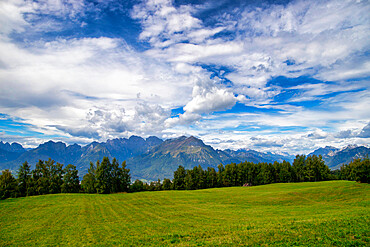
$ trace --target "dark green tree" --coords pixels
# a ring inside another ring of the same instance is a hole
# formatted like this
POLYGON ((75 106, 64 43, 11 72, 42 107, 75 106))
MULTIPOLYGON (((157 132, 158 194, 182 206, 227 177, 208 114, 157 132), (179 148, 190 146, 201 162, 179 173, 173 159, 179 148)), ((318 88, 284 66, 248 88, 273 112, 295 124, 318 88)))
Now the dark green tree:
POLYGON ((199 176, 198 185, 197 187, 200 189, 204 189, 209 187, 209 185, 207 183, 208 177, 207 179, 208 174, 207 172, 203 170, 203 169, 199 164, 198 168, 198 172, 199 176))
POLYGON ((127 168, 126 161, 122 162, 121 166, 119 169, 118 175, 119 185, 119 192, 128 192, 129 190, 130 185, 131 181, 130 169, 127 168))
POLYGON ((293 178, 295 182, 303 182, 305 181, 306 173, 306 156, 304 155, 297 155, 293 162, 292 168, 293 172, 294 178, 293 178))
MULTIPOLYGON (((88 173, 83 176, 83 180, 81 182, 81 186, 84 192, 89 193, 96 193, 96 178, 95 173, 96 175, 96 169, 95 165, 91 162, 90 163, 90 168, 88 169, 88 173)), ((97 161, 97 166, 99 163, 99 161, 97 161)))
POLYGON ((238 177, 237 165, 234 163, 232 163, 225 166, 225 167, 223 179, 224 181, 224 186, 235 186, 237 185, 238 177))
POLYGON ((80 186, 79 182, 78 171, 76 168, 76 166, 70 164, 64 168, 63 184, 62 184, 61 188, 61 192, 64 193, 78 193, 80 190, 80 186))
POLYGON ((162 185, 160 179, 158 179, 155 183, 155 191, 159 191, 162 190, 162 185))
POLYGON ((11 197, 17 197, 17 181, 8 169, 4 170, 3 170, 1 175, 0 176, 0 199, 5 199, 11 197))
POLYGON ((280 181, 279 182, 285 183, 294 181, 293 180, 292 177, 292 168, 289 162, 286 162, 285 160, 281 163, 280 163, 278 176, 280 181))
POLYGON ((140 180, 136 179, 132 185, 130 187, 130 191, 133 192, 137 192, 144 191, 145 189, 144 183, 140 180))
POLYGON ((176 171, 174 172, 173 187, 176 190, 181 190, 185 189, 185 177, 186 175, 184 167, 180 165, 176 171))
POLYGON ((365 157, 367 158, 361 159, 359 158, 354 160, 348 164, 343 165, 340 169, 340 178, 343 179, 365 183, 369 183, 370 181, 370 161, 369 157, 365 157))
POLYGON ((355 174, 356 180, 357 181, 363 183, 370 183, 370 161, 369 157, 365 158, 356 166, 355 174))
POLYGON ((330 177, 330 172, 331 174, 329 167, 326 165, 325 164, 324 160, 323 160, 321 155, 317 156, 316 155, 316 159, 317 169, 318 171, 316 176, 316 180, 319 181, 324 181, 329 179, 330 177))
POLYGON ((214 168, 208 167, 207 170, 208 175, 207 176, 207 182, 208 188, 213 188, 217 186, 217 173, 214 168))
POLYGON ((111 185, 110 192, 113 193, 121 192, 121 179, 120 181, 121 174, 121 170, 119 166, 119 162, 115 159, 117 158, 113 158, 111 166, 112 167, 111 174, 111 185))
POLYGON ((96 173, 96 189, 97 193, 102 194, 106 194, 111 192, 112 182, 112 175, 111 177, 112 170, 112 166, 110 161, 108 157, 104 157, 101 163, 97 164, 96 173))
POLYGON ((240 186, 246 183, 247 181, 247 171, 246 162, 241 162, 243 163, 239 163, 236 168, 237 170, 237 185, 240 186))
POLYGON ((258 181, 257 180, 257 184, 269 184, 275 181, 274 180, 273 166, 272 164, 264 163, 260 163, 260 172, 257 177, 258 181))
POLYGON ((61 193, 61 189, 63 182, 63 175, 64 171, 63 168, 63 164, 57 163, 55 165, 55 161, 50 159, 44 163, 47 169, 48 173, 47 173, 49 181, 49 189, 48 193, 53 194, 57 193, 61 193))
POLYGON ((306 181, 311 181, 309 182, 316 181, 321 181, 326 180, 329 178, 330 172, 329 168, 327 167, 322 159, 322 158, 321 154, 320 156, 312 155, 313 156, 308 156, 306 160, 306 181))
POLYGON ((48 194, 49 193, 50 181, 50 173, 47 167, 44 162, 45 161, 40 160, 36 163, 36 167, 32 172, 32 177, 34 189, 35 194, 38 195, 48 194))
POLYGON ((108 157, 104 157, 101 163, 98 160, 95 167, 91 161, 90 163, 90 167, 87 174, 83 178, 81 185, 83 190, 88 193, 107 193, 128 192, 130 189, 131 176, 130 175, 130 169, 126 168, 126 162, 124 161, 120 168, 118 161, 114 158, 111 163, 108 157))
POLYGON ((149 187, 146 189, 149 191, 154 191, 155 189, 155 183, 156 182, 152 181, 149 183, 149 187))
POLYGON ((218 166, 217 181, 217 185, 218 187, 222 187, 226 186, 224 184, 224 172, 225 168, 224 168, 223 164, 219 164, 218 166))
POLYGON ((163 186, 163 190, 171 190, 172 188, 172 183, 170 179, 164 178, 162 188, 163 186))
POLYGON ((186 169, 185 172, 185 180, 184 178, 185 188, 187 190, 191 190, 196 189, 196 181, 195 183, 194 178, 195 176, 193 175, 194 171, 192 170, 190 170, 186 169))
POLYGON ((20 196, 28 196, 30 191, 31 181, 31 168, 26 160, 20 167, 18 171, 17 170, 17 175, 18 191, 20 196))
POLYGON ((251 185, 258 185, 258 176, 260 169, 260 165, 255 164, 251 162, 245 162, 244 169, 246 169, 246 179, 244 182, 244 183, 248 183, 251 185))
POLYGON ((190 174, 192 178, 191 190, 192 189, 199 189, 200 187, 200 175, 201 177, 200 171, 198 166, 196 166, 191 170, 192 172, 190 174))

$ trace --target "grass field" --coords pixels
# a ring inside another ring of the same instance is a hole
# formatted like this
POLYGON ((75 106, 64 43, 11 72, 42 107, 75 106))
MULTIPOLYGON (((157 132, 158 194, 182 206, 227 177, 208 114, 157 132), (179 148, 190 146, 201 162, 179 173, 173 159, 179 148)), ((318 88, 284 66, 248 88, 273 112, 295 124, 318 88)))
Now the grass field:
POLYGON ((254 246, 268 245, 283 246, 370 246, 370 185, 344 181, 332 181, 330 182, 275 184, 253 187, 241 187, 210 189, 194 191, 168 191, 105 195, 73 194, 63 194, 11 199, 0 201, 0 246, 20 246, 61 245, 136 246, 148 245, 159 246, 171 245, 180 246, 200 246, 204 245, 221 246, 249 245, 254 246))

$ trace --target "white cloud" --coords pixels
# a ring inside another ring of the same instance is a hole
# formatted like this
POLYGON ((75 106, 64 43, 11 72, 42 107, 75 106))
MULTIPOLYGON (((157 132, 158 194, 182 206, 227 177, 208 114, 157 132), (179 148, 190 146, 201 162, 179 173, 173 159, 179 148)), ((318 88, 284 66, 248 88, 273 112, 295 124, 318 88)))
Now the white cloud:
MULTIPOLYGON (((126 113, 132 122, 118 122, 123 116, 118 114, 114 119, 110 119, 116 115, 108 113, 102 116, 102 120, 111 126, 104 125, 99 134, 103 139, 108 135, 112 136, 122 133, 147 133, 151 132, 156 133, 164 126, 153 120, 157 115, 162 122, 169 116, 168 109, 176 105, 183 105, 191 96, 192 78, 187 75, 178 74, 170 68, 157 62, 153 63, 150 59, 142 59, 140 55, 127 49, 116 39, 101 38, 85 39, 74 40, 58 40, 30 50, 25 50, 14 45, 1 43, 0 49, 7 49, 7 56, 12 59, 4 59, 5 69, 0 69, 0 84, 3 89, 0 93, 1 111, 25 119, 30 123, 39 126, 64 126, 71 123, 64 130, 73 129, 75 124, 84 124, 85 115, 91 105, 101 110, 106 105, 110 105, 113 111, 123 108, 127 109, 126 113), (152 109, 153 113, 149 114, 144 106, 153 105, 158 105, 152 109), (139 122, 140 128, 133 128, 135 117, 139 122), (140 93, 140 98, 135 97, 140 93), (68 112, 63 109, 69 108, 68 112)), ((96 130, 101 125, 95 125, 96 130)), ((74 134, 73 130, 68 132, 74 134)))
POLYGON ((223 88, 218 87, 203 83, 203 85, 198 85, 194 86, 193 91, 193 96, 192 100, 187 103, 183 108, 185 112, 184 114, 181 114, 177 117, 171 118, 166 120, 167 127, 171 127, 176 125, 183 124, 187 125, 200 120, 202 114, 208 114, 217 111, 222 111, 230 108, 234 106, 238 98, 231 92, 223 88))
POLYGON ((12 31, 22 32, 25 27, 37 30, 38 23, 31 22, 24 13, 32 13, 49 15, 72 16, 76 17, 78 12, 83 11, 83 3, 79 1, 56 2, 50 5, 44 1, 40 1, 30 6, 25 2, 5 2, 16 10, 16 15, 0 19, 0 24, 6 24, 9 19, 12 24, 6 32, 1 34, 0 45, 0 50, 3 55, 0 60, 0 112, 19 117, 42 133, 62 136, 67 135, 100 140, 133 134, 159 134, 164 127, 163 123, 170 115, 169 111, 172 107, 185 104, 191 98, 192 86, 197 79, 190 73, 179 73, 165 63, 147 57, 135 51, 122 40, 104 37, 94 38, 88 38, 58 39, 48 42, 41 40, 29 43, 25 46, 18 45, 7 38, 12 31))
POLYGON ((193 12, 197 11, 195 7, 188 5, 175 8, 170 1, 162 1, 154 3, 150 1, 136 7, 133 16, 141 21, 144 28, 143 34, 154 47, 147 51, 147 55, 170 62, 177 66, 177 63, 193 63, 214 64, 230 67, 234 70, 225 76, 238 86, 232 90, 237 94, 243 94, 254 100, 265 102, 272 97, 274 93, 264 93, 264 99, 261 100, 262 92, 268 92, 265 88, 267 81, 273 77, 280 76, 295 77, 308 74, 322 80, 340 80, 369 75, 370 69, 364 60, 364 54, 357 62, 357 66, 351 66, 346 62, 364 52, 369 44, 367 34, 370 30, 368 17, 369 6, 365 2, 343 1, 334 1, 316 2, 294 1, 286 5, 272 5, 267 8, 259 8, 255 9, 247 8, 233 15, 224 15, 215 28, 206 27, 198 18, 193 25, 185 25, 178 34, 171 31, 171 22, 167 16, 177 15, 186 20, 193 12), (230 41, 228 37, 213 38, 213 34, 225 31, 237 33, 236 37, 230 41), (287 66, 286 60, 295 61, 287 66), (162 9, 166 9, 166 15, 162 14, 162 9), (199 35, 203 37, 198 39, 192 38, 199 35), (188 43, 178 43, 186 40, 188 43), (355 12, 357 17, 352 18, 355 12), (186 18, 181 14, 186 13, 186 18))
POLYGON ((328 134, 324 131, 320 129, 316 129, 315 131, 308 134, 307 137, 313 139, 317 140, 318 139, 326 139, 328 136, 328 134))
POLYGON ((59 0, 55 1, 56 0, 41 0, 33 4, 34 8, 40 13, 45 14, 51 15, 50 14, 62 17, 64 18, 68 16, 69 17, 76 17, 77 14, 85 12, 84 11, 85 5, 84 0, 62 0, 64 1, 59 0))
POLYGON ((25 26, 29 25, 28 24, 24 19, 23 17, 23 13, 28 12, 32 12, 32 5, 28 4, 24 4, 24 1, 20 0, 4 0, 0 2, 0 32, 3 36, 5 33, 5 35, 9 34, 13 31, 17 31, 19 32, 24 31, 25 26))
POLYGON ((358 136, 358 137, 365 138, 370 138, 370 121, 361 131, 358 136))
MULTIPOLYGON (((178 117, 171 118, 167 118, 169 119, 165 120, 166 127, 169 128, 180 125, 188 125, 198 121, 202 118, 200 114, 198 114, 190 112, 186 112, 182 114, 181 115, 180 113, 178 117)), ((187 133, 186 131, 185 131, 181 133, 187 133)), ((173 131, 173 130, 174 129, 170 130, 173 131)), ((169 132, 167 131, 166 131, 164 132, 169 132)), ((182 135, 184 134, 180 134, 182 135)))
POLYGON ((160 47, 166 46, 169 43, 164 41, 174 37, 182 39, 176 33, 186 32, 192 29, 201 27, 200 26, 201 21, 190 14, 191 8, 183 5, 176 9, 172 4, 170 0, 148 0, 150 1, 145 1, 141 4, 134 6, 132 13, 132 17, 141 20, 143 28, 140 38, 144 40, 148 40, 153 46, 160 47))
POLYGON ((187 5, 175 6, 171 0, 150 0, 139 3, 130 13, 141 25, 140 41, 151 45, 145 52, 136 51, 120 38, 96 37, 62 38, 46 41, 40 36, 43 32, 63 30, 63 21, 74 22, 83 27, 83 16, 94 7, 90 3, 80 0, 54 1, 4 1, 0 3, 0 112, 19 117, 42 133, 65 136, 84 143, 95 138, 105 139, 134 134, 145 135, 154 134, 169 136, 186 133, 201 136, 209 143, 218 143, 219 147, 260 147, 270 142, 276 144, 272 149, 294 150, 300 151, 326 144, 343 144, 345 138, 347 142, 363 143, 367 141, 365 124, 370 118, 368 111, 369 98, 367 77, 370 73, 368 58, 370 6, 367 1, 292 1, 285 5, 264 5, 260 8, 247 6, 224 13, 204 23, 197 13, 209 9, 210 3, 201 6, 187 5), (267 82, 273 77, 280 76, 295 78, 303 75, 324 81, 317 84, 303 83, 297 86, 268 86, 267 82), (286 100, 289 104, 320 99, 324 107, 312 108, 275 102, 275 97, 287 90, 296 90, 297 94, 286 100), (237 102, 263 109, 276 110, 274 114, 264 112, 232 114, 212 113, 232 108, 237 102), (38 33, 41 39, 20 44, 10 38, 13 33, 22 34, 38 33), (170 119, 170 109, 182 107, 186 112, 170 119), (219 75, 213 77, 206 67, 211 66, 219 70, 219 75), (242 125, 254 128, 253 132, 238 129, 242 125), (260 145, 254 143, 252 137, 259 138, 260 145), (363 78, 355 83, 348 80, 363 78), (224 83, 226 79, 230 80, 227 87, 224 83), (283 132, 286 127, 293 130, 283 132), (303 127, 299 131, 293 127, 303 127))
POLYGON ((215 87, 210 90, 201 89, 199 86, 195 86, 193 90, 193 94, 194 96, 192 100, 185 105, 184 109, 185 111, 195 113, 210 113, 215 111, 219 111, 231 108, 236 102, 236 97, 231 92, 224 89, 215 88, 215 87))
POLYGON ((311 101, 316 100, 321 98, 319 97, 335 93, 340 93, 360 90, 364 90, 365 85, 362 83, 350 84, 346 82, 341 81, 336 83, 315 83, 317 84, 303 83, 299 85, 288 88, 286 90, 297 90, 297 94, 287 101, 294 102, 311 101))

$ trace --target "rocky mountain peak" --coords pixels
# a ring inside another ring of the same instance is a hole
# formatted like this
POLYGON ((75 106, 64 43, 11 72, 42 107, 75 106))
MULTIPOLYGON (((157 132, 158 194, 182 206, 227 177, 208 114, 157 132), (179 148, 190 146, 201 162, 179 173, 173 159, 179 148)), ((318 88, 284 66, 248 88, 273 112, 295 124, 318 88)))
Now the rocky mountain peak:
POLYGON ((50 149, 48 148, 57 149, 64 149, 66 148, 66 144, 60 141, 56 142, 55 142, 51 140, 42 144, 40 144, 38 148, 45 148, 50 149))
POLYGON ((5 143, 1 141, 0 144, 0 149, 10 152, 21 153, 27 151, 22 147, 23 146, 15 142, 11 144, 10 144, 7 142, 5 143))
POLYGON ((193 136, 191 136, 187 138, 184 141, 184 145, 191 146, 201 146, 199 147, 205 146, 205 145, 202 140, 199 139, 193 136))

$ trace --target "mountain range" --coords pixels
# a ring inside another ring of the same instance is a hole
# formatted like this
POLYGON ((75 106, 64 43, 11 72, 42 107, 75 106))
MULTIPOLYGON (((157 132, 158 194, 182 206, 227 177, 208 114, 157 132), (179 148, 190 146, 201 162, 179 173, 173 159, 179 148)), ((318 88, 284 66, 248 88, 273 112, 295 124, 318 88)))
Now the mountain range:
MULTIPOLYGON (((23 162, 27 161, 33 168, 39 159, 46 160, 50 158, 65 165, 70 164, 76 165, 81 177, 87 172, 90 162, 95 162, 107 155, 111 160, 114 156, 121 162, 126 160, 128 168, 131 168, 131 174, 133 179, 138 179, 154 180, 173 177, 173 173, 180 164, 188 169, 201 164, 202 168, 211 167, 217 168, 219 164, 239 163, 247 160, 254 163, 263 162, 271 163, 275 161, 281 162, 284 160, 292 162, 296 156, 287 154, 279 154, 260 152, 253 150, 246 149, 232 150, 228 149, 224 150, 218 150, 206 144, 201 140, 192 136, 188 137, 182 136, 178 138, 165 140, 152 136, 145 139, 138 136, 132 136, 129 138, 123 138, 108 140, 105 142, 93 142, 85 146, 81 146, 77 144, 67 146, 65 143, 49 141, 44 143, 33 149, 27 150, 17 143, 12 144, 0 142, 0 170, 5 169, 16 171, 23 162)), ((331 147, 321 148, 308 155, 322 155, 324 160, 329 167, 333 169, 339 168, 341 164, 348 163, 354 158, 360 158, 364 157, 370 153, 370 149, 363 146, 349 146, 342 149, 331 147)))
POLYGON ((342 164, 347 164, 353 160, 359 158, 363 158, 370 155, 370 148, 364 146, 350 145, 346 146, 348 147, 341 148, 341 149, 330 146, 328 146, 324 148, 320 148, 309 154, 310 155, 322 155, 323 159, 325 162, 325 164, 329 166, 332 170, 339 169, 342 164))

